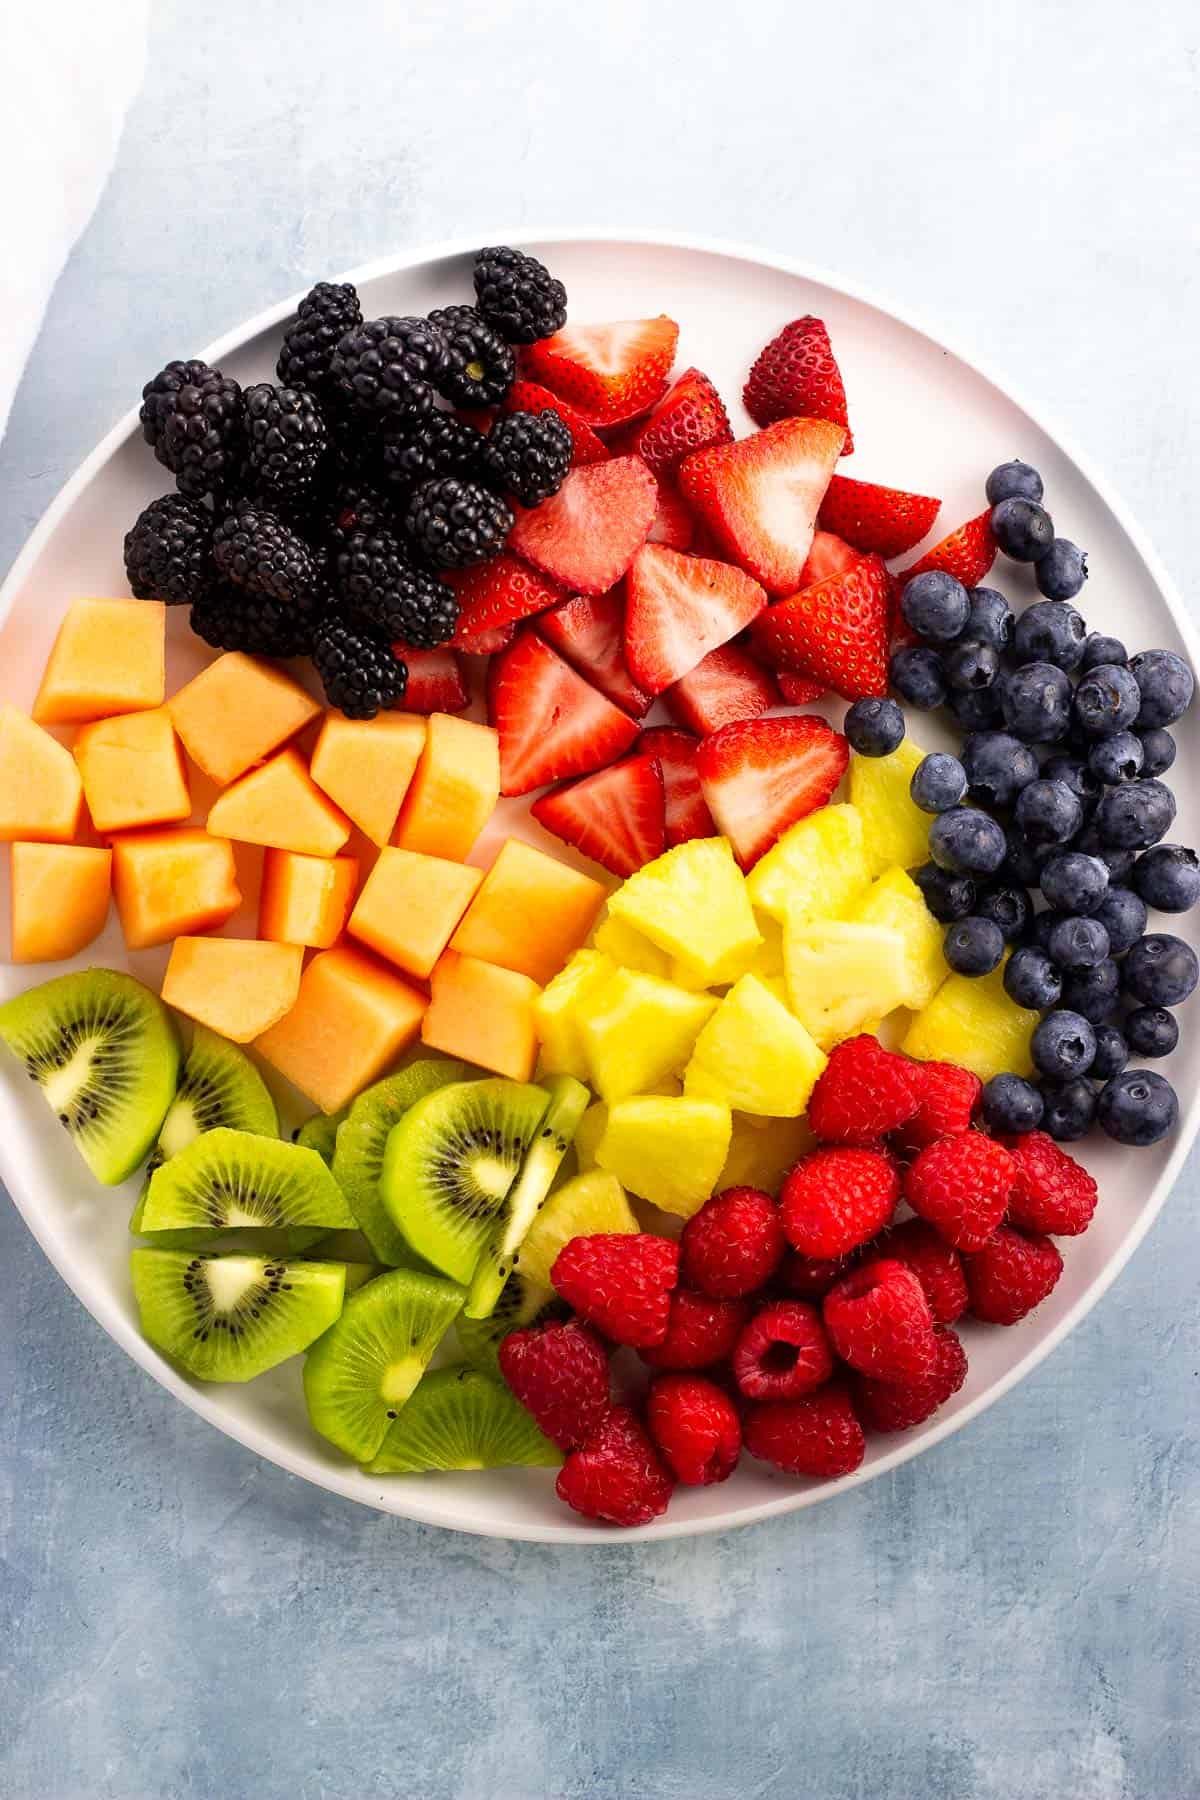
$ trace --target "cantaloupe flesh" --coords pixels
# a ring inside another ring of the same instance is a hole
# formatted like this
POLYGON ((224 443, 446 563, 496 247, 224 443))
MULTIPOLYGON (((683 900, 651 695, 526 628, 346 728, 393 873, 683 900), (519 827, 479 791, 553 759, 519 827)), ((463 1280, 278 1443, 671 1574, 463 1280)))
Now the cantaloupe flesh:
POLYGON ((161 602, 121 599, 87 598, 74 601, 66 613, 47 662, 32 715, 42 723, 79 723, 161 706, 165 695, 165 607, 161 602))
POLYGON ((181 752, 168 709, 162 707, 118 716, 81 727, 73 750, 83 781, 88 810, 97 832, 106 833, 183 821, 191 816, 192 804, 181 752))
POLYGON ((113 845, 113 888, 125 941, 131 950, 171 941, 175 937, 215 929, 234 914, 241 902, 232 845, 197 828, 143 832, 116 839, 113 845))
POLYGON ((86 846, 17 842, 11 849, 11 960, 18 964, 59 961, 76 955, 99 935, 108 916, 111 894, 111 850, 86 846))
POLYGON ((426 728, 423 720, 400 714, 382 714, 370 721, 351 720, 332 712, 327 715, 313 751, 309 770, 314 781, 374 844, 387 845, 425 745, 426 728))
POLYGON ((397 846, 454 861, 464 861, 496 807, 500 785, 498 735, 492 728, 437 712, 429 716, 424 750, 402 807, 393 840, 397 846))
POLYGON ((0 842, 30 841, 69 842, 77 833, 80 825, 83 800, 82 780, 71 752, 14 705, 0 705, 0 842))
POLYGON ((483 878, 480 870, 455 862, 390 847, 382 850, 349 919, 349 933, 409 974, 425 980, 430 975, 483 878))
POLYGON ((602 884, 512 837, 502 847, 450 943, 454 950, 518 971, 544 986, 587 939, 607 896, 602 884))
POLYGON ((447 950, 432 974, 430 1003, 421 1032, 424 1044, 518 1081, 530 1080, 536 1063, 538 1044, 533 1007, 541 989, 526 975, 447 950))
POLYGON ((350 822, 314 784, 300 755, 290 747, 235 782, 218 796, 208 815, 208 830, 213 834, 252 843, 319 856, 334 856, 342 849, 350 833, 350 822))
POLYGON ((302 975, 298 1000, 289 1014, 256 1041, 257 1051, 324 1113, 336 1113, 382 1074, 417 1037, 427 1004, 425 996, 368 954, 346 945, 316 954, 302 975))
POLYGON ((291 1010, 298 995, 304 951, 302 946, 233 938, 181 936, 173 944, 161 991, 164 1002, 230 1040, 242 1044, 251 1042, 291 1010))
POLYGON ((222 788, 276 751, 322 711, 318 702, 281 670, 243 654, 232 652, 219 656, 167 702, 176 728, 192 761, 222 788))
POLYGON ((264 857, 260 897, 258 932, 262 939, 323 949, 331 947, 343 933, 357 888, 359 863, 353 856, 314 857, 287 851, 268 849, 264 857))

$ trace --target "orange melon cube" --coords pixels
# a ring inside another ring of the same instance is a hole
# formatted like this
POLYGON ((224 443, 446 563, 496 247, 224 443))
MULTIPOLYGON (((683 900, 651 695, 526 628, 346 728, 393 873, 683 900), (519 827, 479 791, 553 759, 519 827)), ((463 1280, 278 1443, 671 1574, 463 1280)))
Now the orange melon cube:
POLYGON ((333 857, 343 848, 350 831, 350 823, 313 782, 301 756, 291 747, 244 775, 219 795, 208 814, 208 829, 214 835, 315 856, 333 857))
POLYGON ((260 938, 286 944, 324 949, 332 946, 343 933, 357 887, 359 868, 358 858, 347 856, 329 858, 309 856, 270 848, 265 854, 261 887, 258 930, 260 938))
POLYGON ((87 598, 74 601, 66 613, 47 662, 32 714, 41 723, 79 723, 161 706, 165 695, 165 607, 161 602, 123 599, 87 598))
POLYGON ((75 742, 74 755, 82 777, 89 813, 97 832, 108 833, 189 819, 192 805, 181 752, 168 709, 161 707, 141 712, 120 715, 82 727, 75 742))
POLYGON ((320 713, 320 704, 283 671, 241 653, 231 652, 221 655, 167 701, 175 727, 192 761, 219 786, 223 787, 269 756, 320 713))
POLYGON ((0 704, 0 841, 24 840, 66 842, 75 836, 81 820, 83 792, 79 771, 69 751, 17 707, 0 704))
POLYGON ((428 718, 425 747, 402 807, 393 841, 397 846, 454 861, 464 861, 493 812, 499 796, 500 782, 498 735, 492 728, 437 712, 428 718))
POLYGON ((181 936, 174 941, 161 989, 163 1001, 235 1043, 249 1043, 284 1017, 294 1007, 299 990, 304 950, 298 945, 232 938, 181 936))
POLYGON ((215 929, 225 922, 241 904, 232 844, 200 829, 174 829, 131 834, 113 841, 113 891, 126 943, 130 949, 140 949, 169 941, 177 936, 215 929))
POLYGON ((448 950, 432 973, 430 1002, 421 1031, 424 1044, 517 1081, 528 1081, 532 1076, 539 1048, 533 1009, 541 990, 528 976, 448 950))
POLYGON ((401 849, 385 847, 368 878, 351 915, 348 928, 351 934, 413 976, 428 978, 483 878, 481 871, 458 863, 401 849))
POLYGON ((302 975, 297 1003, 285 1017, 257 1040, 256 1048, 265 1059, 323 1112, 336 1113, 382 1073, 416 1039, 427 1003, 424 995, 366 953, 346 945, 316 954, 302 975))
POLYGON ((311 757, 310 776, 373 843, 387 845, 426 742, 425 721, 398 713, 384 713, 371 720, 351 720, 331 711, 326 717, 311 757))
POLYGON ((453 950, 520 972, 544 986, 585 942, 608 895, 604 885, 517 839, 509 838, 502 847, 450 943, 453 950))
POLYGON ((111 894, 111 850, 84 846, 14 842, 11 853, 11 931, 12 961, 19 964, 59 961, 75 955, 98 936, 107 918, 111 894))

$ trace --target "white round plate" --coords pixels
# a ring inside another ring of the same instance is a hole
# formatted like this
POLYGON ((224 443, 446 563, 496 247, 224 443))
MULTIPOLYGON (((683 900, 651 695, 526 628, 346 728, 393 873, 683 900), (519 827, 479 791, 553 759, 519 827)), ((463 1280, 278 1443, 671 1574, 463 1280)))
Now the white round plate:
MULTIPOLYGON (((1200 1120, 1200 1033, 1187 1032, 1168 1069, 1186 1105, 1177 1135, 1155 1149, 1131 1152, 1091 1138, 1082 1154, 1103 1190, 1095 1222, 1083 1239, 1064 1242, 1065 1271, 1051 1298, 1016 1329, 965 1327, 970 1372, 965 1388, 927 1426, 897 1438, 874 1438, 859 1472, 834 1483, 795 1482, 747 1460, 730 1481, 715 1488, 677 1491, 667 1517, 631 1535, 590 1528, 556 1502, 552 1473, 522 1470, 374 1479, 350 1466, 307 1427, 297 1360, 246 1386, 203 1386, 177 1373, 139 1335, 128 1276, 128 1218, 135 1192, 99 1190, 11 1058, 0 1070, 0 1175, 54 1266, 111 1336, 166 1389, 240 1443, 318 1485, 386 1512, 477 1534, 576 1544, 662 1538, 725 1529, 805 1507, 885 1472, 956 1431, 1033 1368, 1087 1312, 1125 1263, 1165 1199, 1200 1120)), ((495 234, 540 254, 566 282, 575 320, 670 314, 681 324, 679 366, 697 364, 717 382, 740 434, 750 426, 737 400, 751 359, 787 319, 810 312, 826 320, 845 380, 857 446, 850 474, 944 497, 934 539, 981 510, 986 471, 1016 454, 1042 470, 1056 523, 1090 552, 1092 576, 1082 600, 1089 622, 1138 648, 1169 645, 1200 666, 1200 649, 1169 577, 1121 504, 1060 438, 974 362, 849 283, 797 263, 726 244, 632 233, 544 234, 495 234)), ((0 698, 28 706, 64 607, 78 594, 125 593, 121 536, 142 505, 168 485, 130 413, 96 449, 50 507, 0 591, 0 698)), ((376 263, 354 274, 368 316, 417 313, 471 297, 470 245, 454 244, 376 263)), ((241 326, 202 354, 242 381, 272 378, 282 322, 294 311, 295 297, 241 326)), ((1200 823, 1196 779, 1200 724, 1194 714, 1183 723, 1173 779, 1180 814, 1171 838, 1194 843, 1200 823)), ((152 981, 162 971, 164 952, 130 957, 114 924, 79 963, 128 967, 152 981)), ((205 660, 183 617, 171 617, 169 677, 177 684, 205 660)), ((516 831, 550 845, 528 820, 524 801, 503 802, 491 836, 516 831)), ((1002 562, 992 577, 1021 604, 1034 594, 1028 574, 1002 562)), ((0 967, 0 999, 56 972, 0 967)), ((933 744, 939 733, 920 716, 912 721, 919 739, 933 744)), ((290 1122, 310 1110, 290 1095, 290 1122)))

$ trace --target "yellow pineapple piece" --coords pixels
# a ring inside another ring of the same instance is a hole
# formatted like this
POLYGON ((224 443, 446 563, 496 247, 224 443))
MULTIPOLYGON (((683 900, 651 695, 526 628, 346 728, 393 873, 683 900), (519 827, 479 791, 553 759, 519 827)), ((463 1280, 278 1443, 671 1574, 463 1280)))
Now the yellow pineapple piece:
POLYGON ((686 1066, 698 1035, 717 1007, 715 998, 689 993, 657 978, 626 969, 617 969, 599 986, 590 988, 576 1012, 577 1027, 592 1083, 606 1103, 650 1092, 659 1081, 686 1066))
POLYGON ((907 736, 893 753, 876 759, 852 753, 849 780, 851 801, 862 817, 864 847, 869 875, 874 877, 895 864, 907 870, 927 860, 930 817, 914 805, 909 790, 912 775, 926 753, 907 736))
POLYGON ((578 1026, 579 1010, 586 997, 616 972, 614 964, 605 956, 588 948, 576 952, 565 966, 537 996, 533 1005, 534 1024, 541 1043, 540 1068, 544 1074, 568 1074, 585 1081, 589 1079, 589 1070, 578 1026))
POLYGON ((633 927, 620 918, 607 916, 594 933, 593 946, 616 965, 665 979, 670 979, 671 958, 633 927))
POLYGON ((783 937, 783 925, 768 913, 757 912, 756 920, 763 940, 753 954, 745 973, 755 975, 766 982, 784 976, 783 937))
POLYGON ((581 1173, 596 1167, 596 1149, 607 1125, 608 1109, 598 1101, 588 1108, 577 1128, 574 1143, 578 1168, 581 1173))
POLYGON ((930 914, 919 889, 904 869, 895 867, 886 871, 852 906, 847 915, 850 921, 885 926, 898 932, 905 942, 909 973, 902 1004, 917 1012, 927 1005, 950 972, 943 953, 944 927, 930 914))
POLYGON ((815 1140, 805 1118, 770 1120, 736 1112, 732 1116, 732 1129, 729 1150, 715 1188, 718 1192, 730 1187, 751 1186, 777 1197, 787 1175, 797 1162, 814 1146, 815 1140))
POLYGON ((744 879, 725 838, 691 840, 674 848, 630 877, 609 899, 609 914, 632 926, 672 958, 680 959, 692 978, 687 985, 718 985, 739 978, 761 940, 747 893, 744 879))
POLYGON ((1002 966, 985 977, 974 978, 951 974, 924 1009, 914 1019, 901 1045, 902 1052, 919 1060, 946 1060, 973 1071, 983 1082, 1004 1071, 1028 1077, 1034 1068, 1030 1045, 1040 1014, 1017 1006, 1004 991, 1002 966))
POLYGON ((797 926, 785 925, 784 943, 787 987, 793 1012, 824 1051, 862 1030, 866 1021, 879 1018, 901 1003, 909 975, 906 945, 901 933, 884 926, 829 920, 797 926))
POLYGON ((781 1119, 799 1116, 806 1110, 811 1091, 828 1060, 805 1028, 771 990, 754 975, 744 976, 732 987, 698 1037, 684 1077, 684 1095, 720 1101, 742 1112, 781 1119))
POLYGON ((597 1161, 634 1194, 666 1212, 689 1219, 712 1194, 728 1154, 732 1125, 729 1107, 706 1099, 639 1097, 622 1100, 610 1108, 607 1128, 597 1150, 597 1161))
POLYGON ((747 876, 747 892, 757 913, 766 914, 782 924, 787 917, 800 924, 813 919, 842 916, 848 906, 867 886, 871 877, 864 845, 864 821, 853 804, 836 804, 818 810, 790 827, 747 876))
POLYGON ((575 1236, 608 1233, 636 1233, 640 1228, 618 1179, 602 1170, 592 1169, 575 1177, 553 1192, 540 1209, 521 1244, 516 1265, 522 1279, 550 1285, 551 1270, 561 1249, 575 1236))

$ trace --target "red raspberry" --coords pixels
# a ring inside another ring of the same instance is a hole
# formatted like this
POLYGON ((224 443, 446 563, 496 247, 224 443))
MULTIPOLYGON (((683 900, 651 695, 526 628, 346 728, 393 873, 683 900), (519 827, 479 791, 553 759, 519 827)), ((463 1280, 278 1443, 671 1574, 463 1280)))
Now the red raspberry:
POLYGON ((601 1422, 610 1405, 608 1356, 603 1344, 587 1326, 575 1320, 509 1332, 497 1350, 500 1370, 511 1391, 528 1410, 544 1434, 565 1451, 579 1447, 601 1422))
POLYGON ((780 1281, 787 1291, 803 1299, 821 1300, 832 1286, 858 1262, 858 1252, 852 1252, 846 1256, 834 1258, 815 1258, 792 1252, 788 1257, 780 1270, 780 1281))
POLYGON ((912 1061, 883 1049, 874 1037, 863 1034, 836 1046, 815 1086, 808 1108, 809 1124, 819 1141, 869 1146, 913 1117, 918 1105, 918 1089, 912 1061))
POLYGON ((844 1384, 833 1382, 800 1399, 765 1401, 749 1407, 744 1423, 744 1444, 750 1454, 791 1474, 830 1478, 849 1474, 859 1467, 865 1453, 865 1438, 844 1384))
POLYGON ((643 1351, 644 1360, 654 1368, 673 1370, 702 1368, 728 1358, 748 1317, 749 1305, 741 1300, 718 1299, 684 1290, 676 1290, 671 1296, 667 1333, 662 1342, 643 1351))
POLYGON ((720 1299, 749 1294, 769 1281, 785 1254, 786 1246, 778 1208, 769 1195, 752 1187, 736 1187, 714 1195, 685 1225, 680 1241, 682 1277, 702 1292, 720 1299))
POLYGON ((1025 1234, 1003 1225, 979 1252, 963 1257, 972 1313, 983 1321, 1003 1325, 1014 1325, 1047 1297, 1057 1283, 1063 1267, 1062 1256, 1050 1238, 1039 1234, 1025 1234))
POLYGON ((701 1486, 723 1481, 732 1473, 740 1454, 742 1435, 737 1409, 726 1393, 712 1382, 696 1375, 668 1374, 655 1381, 649 1394, 647 1420, 651 1436, 671 1472, 684 1485, 701 1486))
POLYGON ((636 1526, 648 1523, 666 1510, 674 1484, 645 1431, 629 1407, 614 1407, 581 1449, 569 1453, 556 1480, 557 1496, 583 1516, 622 1526, 636 1526))
POLYGON ((1095 1179, 1047 1133, 1036 1131, 1024 1135, 1002 1139, 1015 1163, 1015 1177, 1008 1204, 1008 1222, 1030 1232, 1074 1236, 1088 1229, 1099 1196, 1095 1179))
POLYGON ((836 1148, 813 1151, 794 1168, 784 1183, 779 1210, 785 1235, 792 1247, 810 1257, 837 1258, 867 1242, 892 1219, 900 1193, 900 1179, 890 1159, 881 1151, 855 1148, 836 1148))
POLYGON ((909 1429, 927 1419, 963 1385, 967 1371, 967 1358, 960 1341, 952 1330, 941 1326, 936 1332, 937 1352, 935 1364, 930 1374, 921 1381, 900 1384, 888 1383, 861 1377, 855 1382, 854 1399, 863 1422, 868 1428, 881 1432, 891 1432, 909 1429))
POLYGON ((826 1296, 823 1307, 824 1322, 836 1354, 861 1373, 882 1381, 909 1382, 926 1379, 936 1363, 936 1342, 930 1308, 917 1276, 900 1261, 880 1258, 845 1276, 826 1296))
POLYGON ((575 1237, 562 1248, 551 1270, 552 1286, 569 1305, 614 1342, 640 1348, 662 1343, 668 1328, 670 1291, 677 1283, 679 1252, 676 1242, 647 1233, 633 1234, 597 1234, 575 1237))
POLYGON ((942 1139, 922 1150, 905 1175, 903 1193, 915 1212, 927 1220, 947 1242, 966 1252, 981 1249, 1003 1218, 1016 1173, 1010 1152, 983 1134, 975 1131, 942 1139))
POLYGON ((903 1262, 919 1279, 934 1319, 937 1324, 952 1324, 968 1307, 968 1293, 960 1255, 923 1219, 913 1217, 892 1228, 879 1242, 878 1254, 903 1262))
POLYGON ((901 1131, 899 1140, 903 1150, 914 1152, 942 1137, 959 1134, 969 1129, 982 1091, 981 1080, 971 1071, 946 1062, 929 1061, 915 1064, 918 1095, 918 1109, 901 1131))
POLYGON ((751 1399, 794 1399, 815 1390, 833 1374, 833 1360, 828 1339, 817 1309, 801 1300, 783 1300, 766 1305, 742 1331, 733 1353, 733 1373, 741 1391, 751 1399))

